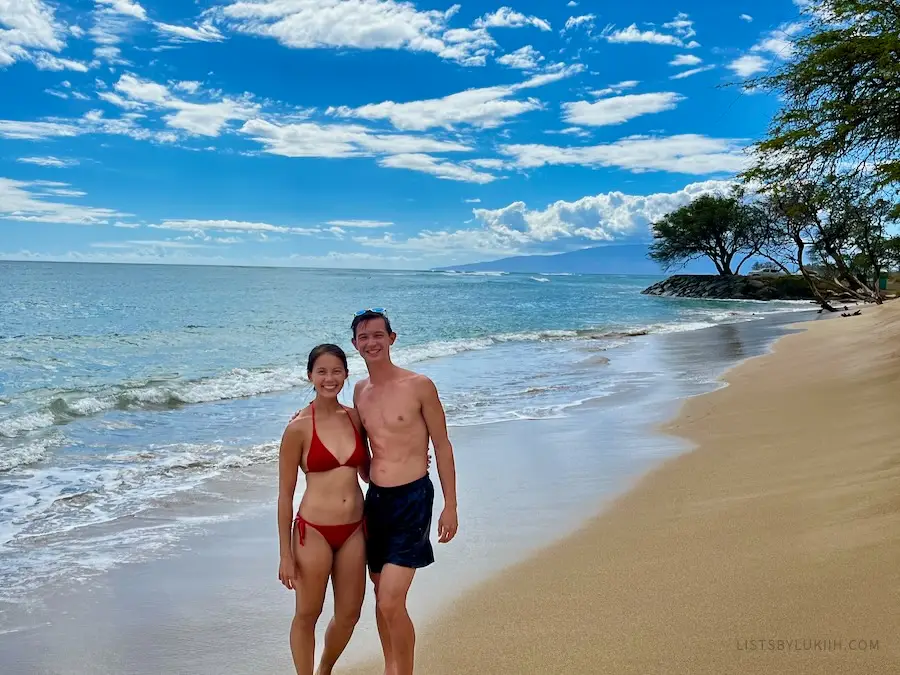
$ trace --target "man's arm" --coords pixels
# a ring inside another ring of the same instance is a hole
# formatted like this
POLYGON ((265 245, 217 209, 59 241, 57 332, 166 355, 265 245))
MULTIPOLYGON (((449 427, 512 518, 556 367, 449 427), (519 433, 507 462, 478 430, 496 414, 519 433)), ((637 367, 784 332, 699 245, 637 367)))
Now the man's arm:
POLYGON ((422 414, 434 448, 438 471, 443 493, 445 507, 439 521, 439 541, 444 542, 450 541, 455 535, 458 527, 455 461, 446 423, 446 416, 435 385, 429 378, 422 376, 419 385, 422 414))

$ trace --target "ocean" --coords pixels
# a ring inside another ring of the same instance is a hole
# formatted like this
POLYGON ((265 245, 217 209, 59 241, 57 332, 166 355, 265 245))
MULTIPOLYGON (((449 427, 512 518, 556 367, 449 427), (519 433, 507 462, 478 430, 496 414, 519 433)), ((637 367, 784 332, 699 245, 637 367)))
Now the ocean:
POLYGON ((357 309, 385 306, 398 336, 393 352, 395 362, 432 376, 441 394, 452 429, 515 420, 562 418, 580 404, 620 395, 637 386, 637 374, 608 367, 622 348, 631 349, 649 334, 695 331, 716 325, 752 321, 774 313, 810 310, 809 303, 772 303, 661 298, 639 294, 660 277, 332 270, 0 262, 0 602, 18 604, 60 582, 83 583, 122 565, 175 551, 193 527, 237 517, 260 502, 239 487, 259 478, 253 469, 275 465, 280 436, 291 414, 314 396, 304 373, 308 351, 320 342, 335 342, 349 352, 351 377, 340 399, 350 405, 353 382, 364 376, 365 366, 350 344, 350 320, 357 309))

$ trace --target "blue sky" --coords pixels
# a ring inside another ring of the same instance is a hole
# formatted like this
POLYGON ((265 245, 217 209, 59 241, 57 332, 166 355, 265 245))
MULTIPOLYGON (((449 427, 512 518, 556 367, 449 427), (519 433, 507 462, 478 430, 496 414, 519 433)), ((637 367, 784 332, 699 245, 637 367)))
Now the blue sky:
POLYGON ((727 2, 647 0, 625 3, 603 1, 403 2, 392 0, 77 0, 0 0, 0 259, 283 265, 368 268, 425 268, 519 254, 561 252, 594 245, 647 240, 649 222, 704 192, 719 190, 748 161, 744 149, 763 134, 778 103, 774 97, 725 86, 766 71, 791 55, 790 38, 802 30, 799 0, 727 2))

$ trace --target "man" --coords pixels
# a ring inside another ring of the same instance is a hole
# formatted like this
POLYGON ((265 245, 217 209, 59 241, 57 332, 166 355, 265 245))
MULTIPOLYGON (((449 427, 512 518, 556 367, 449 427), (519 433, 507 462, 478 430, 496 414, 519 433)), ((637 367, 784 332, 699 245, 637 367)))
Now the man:
POLYGON ((430 536, 434 490, 428 471, 428 441, 432 442, 445 505, 438 521, 438 542, 447 543, 455 536, 458 526, 454 457, 447 430, 445 414, 434 383, 427 377, 399 367, 392 363, 389 349, 396 339, 385 310, 377 308, 359 311, 351 322, 352 343, 366 363, 369 376, 355 385, 353 399, 370 442, 372 454, 365 505, 367 544, 367 560, 376 595, 376 620, 385 660, 385 675, 409 675, 413 674, 415 631, 406 607, 407 595, 416 570, 435 562, 430 536))

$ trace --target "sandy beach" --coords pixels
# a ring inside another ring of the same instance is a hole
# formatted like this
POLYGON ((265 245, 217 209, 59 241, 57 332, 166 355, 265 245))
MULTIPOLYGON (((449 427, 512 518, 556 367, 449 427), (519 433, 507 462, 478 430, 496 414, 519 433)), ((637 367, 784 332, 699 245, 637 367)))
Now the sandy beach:
MULTIPOLYGON (((786 673, 900 673, 900 417, 896 403, 900 373, 900 302, 864 309, 861 316, 802 324, 802 332, 781 338, 771 354, 748 360, 726 373, 727 387, 689 400, 661 431, 688 440, 695 448, 664 463, 577 532, 461 596, 439 620, 419 628, 416 672, 431 675, 555 673, 665 674, 786 673)), ((378 661, 354 673, 381 673, 378 661)))

